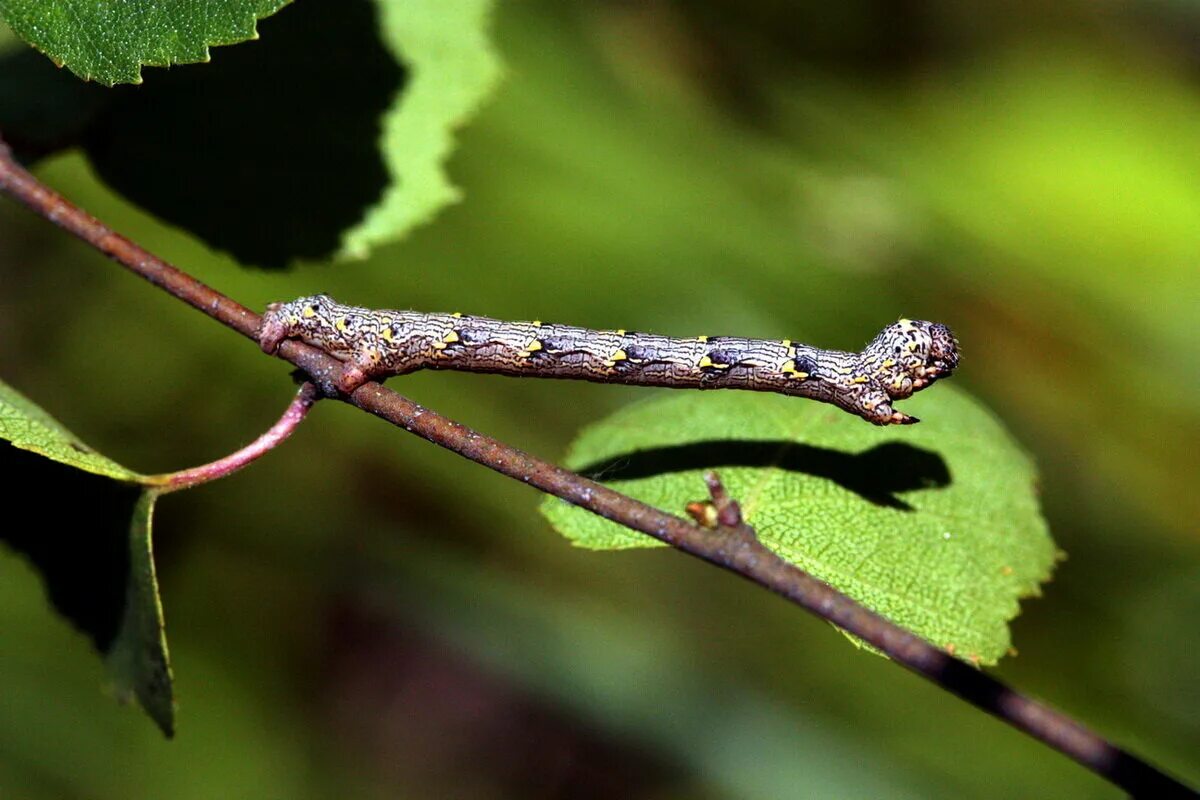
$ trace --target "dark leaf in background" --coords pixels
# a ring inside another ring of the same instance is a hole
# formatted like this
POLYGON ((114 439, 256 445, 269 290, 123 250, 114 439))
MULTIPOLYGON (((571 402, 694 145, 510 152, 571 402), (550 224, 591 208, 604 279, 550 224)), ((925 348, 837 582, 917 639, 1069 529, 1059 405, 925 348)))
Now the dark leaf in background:
POLYGON ((36 51, 23 48, 0 59, 0 132, 19 158, 27 162, 76 144, 112 97, 112 93, 99 85, 81 81, 71 73, 59 68, 36 51))
POLYGON ((0 463, 10 515, 22 507, 30 515, 19 521, 14 514, 0 531, 0 539, 30 559, 45 581, 47 593, 55 608, 90 638, 100 652, 107 653, 118 633, 126 597, 125 587, 130 573, 129 520, 141 492, 140 488, 73 468, 4 443, 0 445, 0 463))
POLYGON ((217 51, 212 62, 155 73, 144 85, 116 87, 113 102, 90 129, 83 143, 97 171, 111 186, 157 216, 189 230, 215 248, 229 252, 244 263, 279 269, 296 259, 318 259, 338 250, 342 233, 378 201, 389 180, 379 150, 382 117, 402 85, 406 76, 379 40, 373 3, 357 0, 337 4, 301 2, 260 23, 260 41, 217 51))

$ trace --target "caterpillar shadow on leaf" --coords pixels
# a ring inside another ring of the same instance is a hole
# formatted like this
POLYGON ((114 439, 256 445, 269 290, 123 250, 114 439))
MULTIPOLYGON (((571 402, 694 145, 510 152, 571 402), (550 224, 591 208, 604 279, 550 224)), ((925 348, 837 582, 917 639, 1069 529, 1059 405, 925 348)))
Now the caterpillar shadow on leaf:
POLYGON ((783 440, 754 441, 742 440, 710 440, 686 444, 647 449, 619 455, 589 464, 576 471, 590 478, 607 481, 643 479, 683 471, 730 467, 771 468, 807 474, 832 481, 874 505, 910 512, 915 508, 896 495, 903 492, 944 488, 951 483, 951 475, 944 459, 938 453, 899 442, 883 443, 858 454, 783 440))

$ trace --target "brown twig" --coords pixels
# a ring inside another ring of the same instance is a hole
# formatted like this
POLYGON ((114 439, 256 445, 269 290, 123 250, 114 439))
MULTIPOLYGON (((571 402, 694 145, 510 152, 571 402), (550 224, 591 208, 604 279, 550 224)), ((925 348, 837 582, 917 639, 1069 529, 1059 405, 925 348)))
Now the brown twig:
MULTIPOLYGON (((1148 763, 1106 741, 1066 715, 1026 697, 983 672, 957 660, 776 556, 759 542, 714 474, 708 480, 716 527, 707 528, 666 513, 451 421, 374 382, 367 382, 343 400, 471 460, 747 578, 850 632, 916 673, 1061 752, 1123 789, 1134 793, 1161 796, 1197 796, 1195 792, 1148 763)), ((0 141, 0 190, 162 289, 255 341, 261 317, 116 233, 44 185, 13 160, 8 149, 0 141)), ((287 340, 276 354, 303 370, 321 387, 333 387, 343 364, 317 348, 287 340)))

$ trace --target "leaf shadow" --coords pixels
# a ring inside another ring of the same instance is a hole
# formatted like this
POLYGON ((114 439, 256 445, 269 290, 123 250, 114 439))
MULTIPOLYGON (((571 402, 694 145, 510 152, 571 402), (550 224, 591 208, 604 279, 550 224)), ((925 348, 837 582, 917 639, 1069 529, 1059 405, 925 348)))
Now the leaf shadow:
POLYGON ((896 495, 904 492, 942 488, 952 483, 949 469, 941 454, 905 443, 888 442, 858 453, 853 453, 783 440, 710 440, 686 444, 647 449, 619 455, 586 465, 578 473, 597 480, 630 480, 683 471, 728 467, 772 468, 807 474, 832 481, 874 505, 910 512, 915 508, 896 495))

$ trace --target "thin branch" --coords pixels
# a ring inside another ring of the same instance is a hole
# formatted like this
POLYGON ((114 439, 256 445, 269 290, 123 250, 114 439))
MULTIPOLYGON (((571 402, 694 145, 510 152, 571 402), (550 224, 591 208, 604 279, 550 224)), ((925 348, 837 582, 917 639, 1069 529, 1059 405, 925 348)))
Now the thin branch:
MULTIPOLYGON (((710 529, 666 513, 451 421, 374 382, 367 383, 340 399, 478 463, 744 577, 835 624, 873 646, 907 668, 1057 750, 1126 791, 1162 797, 1200 795, 1144 761, 1106 741, 1066 715, 1021 694, 983 672, 952 657, 788 563, 763 546, 734 511, 714 475, 710 482, 717 527, 710 529)), ((0 142, 0 190, 169 293, 255 341, 261 317, 114 232, 40 182, 13 160, 9 151, 0 142)), ((276 355, 299 367, 327 392, 335 385, 343 363, 318 349, 290 339, 281 345, 276 355)))
POLYGON ((218 460, 199 466, 165 474, 147 476, 145 483, 159 487, 159 491, 163 493, 189 488, 230 475, 248 465, 286 440, 306 417, 310 409, 321 396, 315 384, 305 381, 279 420, 252 443, 218 460))

